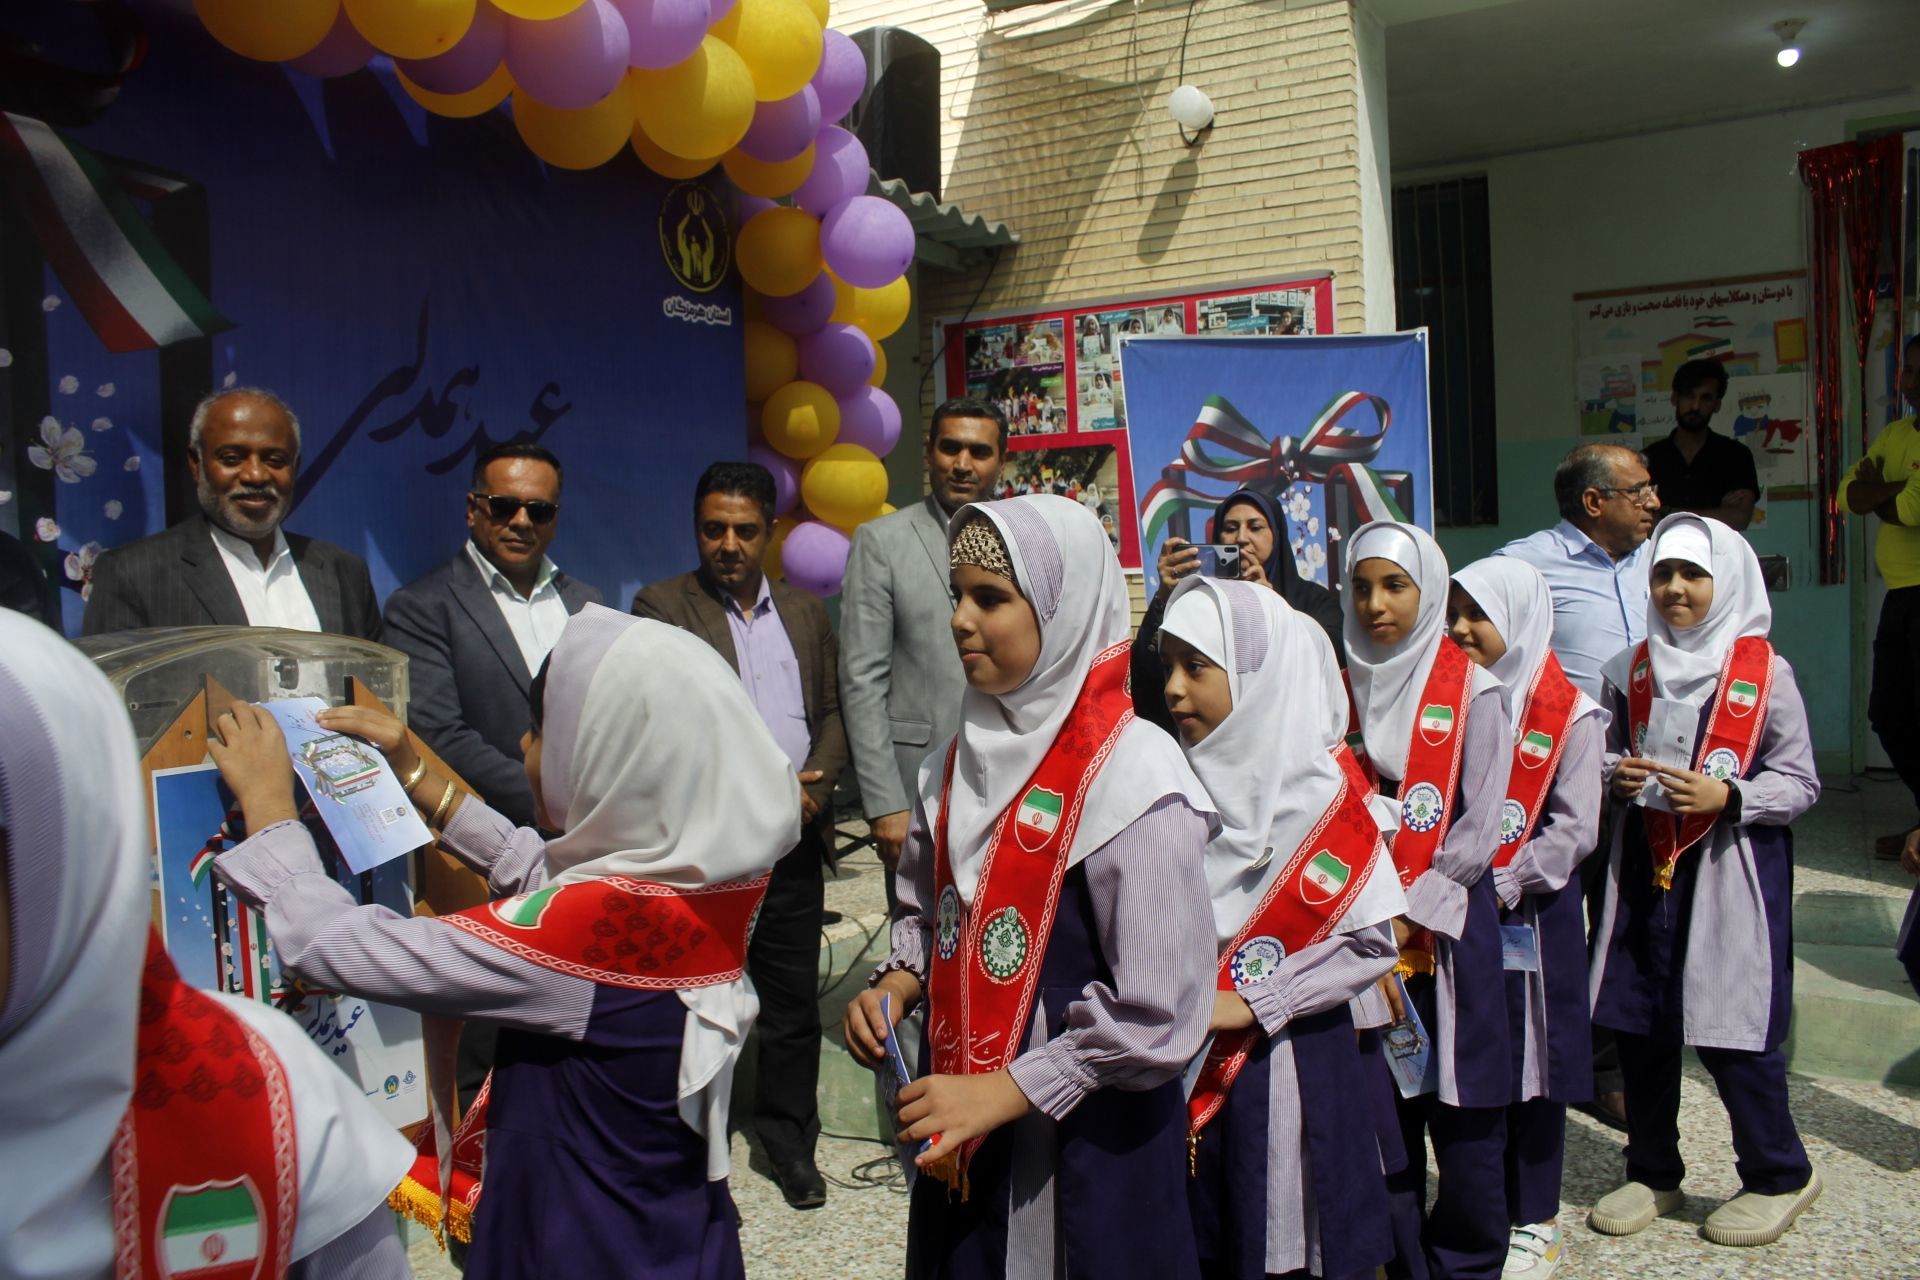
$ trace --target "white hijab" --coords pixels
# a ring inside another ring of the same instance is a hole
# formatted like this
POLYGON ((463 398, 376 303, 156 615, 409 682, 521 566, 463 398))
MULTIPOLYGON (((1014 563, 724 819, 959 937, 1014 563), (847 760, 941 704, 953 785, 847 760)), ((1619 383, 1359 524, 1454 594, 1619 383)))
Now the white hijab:
MULTIPOLYGON (((1401 566, 1422 592, 1410 634, 1398 646, 1388 647, 1373 642, 1354 612, 1352 584, 1342 593, 1349 676, 1368 755, 1383 777, 1404 781, 1410 739, 1421 708, 1424 690, 1439 645, 1453 643, 1446 635, 1445 613, 1449 573, 1445 556, 1431 535, 1414 525, 1378 520, 1362 526, 1349 541, 1344 555, 1349 574, 1363 559, 1382 558, 1401 566)), ((1492 674, 1476 666, 1473 671, 1469 702, 1487 688, 1503 687, 1492 674)))
MULTIPOLYGON (((790 760, 774 741, 736 674, 711 646, 682 629, 590 604, 569 620, 549 660, 543 703, 540 780, 545 810, 565 831, 546 846, 550 881, 569 883, 621 875, 689 889, 766 873, 801 838, 800 788, 790 760)), ((687 1009, 677 1092, 682 1119, 708 1139, 708 1177, 725 1177, 730 1167, 727 1127, 734 1064, 759 1007, 751 982, 745 979, 676 992, 687 1009)))
MULTIPOLYGON (((105 1277, 114 1274, 109 1151, 132 1094, 140 980, 150 922, 151 842, 132 727, 121 701, 101 673, 57 634, 20 614, 0 608, 0 812, 13 969, 0 1009, 0 1275, 35 1280, 105 1277)), ((219 997, 270 1043, 289 1076, 299 1154, 299 1212, 292 1256, 304 1257, 381 1206, 410 1164, 413 1151, 287 1015, 236 997, 219 997)))
MULTIPOLYGON (((1193 575, 1181 580, 1170 597, 1160 631, 1187 641, 1228 673, 1232 712, 1200 743, 1184 751, 1221 815, 1222 829, 1207 845, 1206 867, 1219 947, 1229 944, 1341 789, 1344 773, 1332 753, 1345 739, 1347 709, 1331 644, 1317 623, 1292 609, 1277 592, 1254 585, 1193 575)), ((1398 881, 1385 857, 1375 859, 1374 871, 1336 926, 1348 933, 1400 913, 1405 907, 1398 881)))
MULTIPOLYGON (((1551 649, 1553 614, 1551 593, 1543 576, 1530 564, 1511 556, 1495 556, 1476 561, 1454 574, 1453 579, 1475 602, 1500 634, 1507 651, 1488 668, 1508 689, 1508 710, 1517 735, 1520 728, 1528 694, 1551 649)), ((1575 718, 1600 710, 1597 703, 1583 693, 1577 695, 1575 718)))
MULTIPOLYGON (((1706 569, 1713 577, 1714 594, 1705 619, 1691 630, 1674 630, 1651 598, 1648 605, 1647 638, 1656 697, 1700 706, 1715 692, 1721 667, 1735 640, 1748 636, 1767 636, 1771 626, 1771 607, 1756 554, 1742 536, 1716 519, 1679 512, 1662 520, 1653 533, 1653 553, 1648 557, 1649 575, 1662 560, 1682 559, 1706 569)), ((1625 690, 1632 651, 1607 666, 1617 688, 1625 690)))
MULTIPOLYGON (((949 537, 977 513, 991 520, 1006 547, 1020 591, 1033 608, 1041 630, 1041 649, 1032 672, 1018 689, 997 698, 968 688, 964 696, 948 818, 948 849, 957 892, 970 905, 994 825, 1027 785, 1079 696, 1094 657, 1131 635, 1126 583, 1099 518, 1076 501, 1042 494, 964 506, 950 519, 949 537)), ((1174 741, 1156 726, 1139 720, 1128 725, 1092 783, 1068 852, 1069 867, 1097 850, 1166 796, 1182 796, 1194 810, 1210 815, 1214 810, 1174 741)), ((945 745, 923 764, 920 789, 929 821, 937 821, 945 745)))

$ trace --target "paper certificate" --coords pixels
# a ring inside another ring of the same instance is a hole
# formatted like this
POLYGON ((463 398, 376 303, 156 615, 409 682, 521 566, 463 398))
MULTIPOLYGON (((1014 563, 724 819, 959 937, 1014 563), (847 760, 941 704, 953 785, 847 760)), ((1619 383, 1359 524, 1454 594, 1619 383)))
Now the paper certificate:
POLYGON ((363 741, 322 728, 313 717, 327 705, 316 697, 267 701, 261 705, 280 723, 295 770, 350 870, 362 873, 429 843, 432 837, 381 751, 363 741))
MULTIPOLYGON (((1645 741, 1640 745, 1640 755, 1668 768, 1683 770, 1692 770, 1699 709, 1685 702, 1655 697, 1650 702, 1645 741)), ((1647 777, 1638 799, 1640 805, 1670 812, 1670 804, 1657 775, 1647 777)))

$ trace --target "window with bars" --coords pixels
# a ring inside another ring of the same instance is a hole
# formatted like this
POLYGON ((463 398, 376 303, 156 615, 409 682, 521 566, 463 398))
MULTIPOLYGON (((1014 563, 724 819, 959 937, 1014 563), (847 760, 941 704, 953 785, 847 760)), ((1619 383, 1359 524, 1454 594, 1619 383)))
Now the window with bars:
POLYGON ((1399 186, 1393 192, 1393 231, 1397 321, 1401 330, 1425 325, 1429 331, 1433 477, 1436 524, 1444 527, 1498 523, 1497 454, 1491 299, 1491 264, 1487 182, 1484 175, 1399 186))

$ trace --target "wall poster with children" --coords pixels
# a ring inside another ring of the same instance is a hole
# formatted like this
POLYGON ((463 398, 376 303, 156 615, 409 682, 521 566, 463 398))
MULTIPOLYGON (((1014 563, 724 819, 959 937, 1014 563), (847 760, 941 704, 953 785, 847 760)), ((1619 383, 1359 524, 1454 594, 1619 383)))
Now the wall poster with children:
POLYGON ((1128 405, 1119 352, 1130 338, 1149 336, 1271 337, 1331 334, 1334 326, 1332 278, 1322 275, 1275 282, 1258 282, 1135 299, 1121 299, 935 322, 937 401, 962 394, 996 403, 1009 420, 1009 459, 1000 497, 1023 493, 1055 493, 1077 498, 1100 515, 1126 569, 1140 568, 1139 522, 1128 435, 1128 405))

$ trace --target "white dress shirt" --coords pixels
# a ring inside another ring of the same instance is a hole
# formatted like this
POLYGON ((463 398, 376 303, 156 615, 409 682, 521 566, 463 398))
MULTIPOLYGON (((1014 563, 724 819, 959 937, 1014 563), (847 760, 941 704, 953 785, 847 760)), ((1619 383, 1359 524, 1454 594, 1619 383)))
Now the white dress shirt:
POLYGON ((1619 561, 1564 518, 1554 527, 1508 543, 1493 554, 1513 556, 1537 568, 1547 582, 1553 603, 1552 647, 1570 681, 1597 701, 1601 699, 1601 666, 1624 649, 1645 639, 1650 588, 1651 538, 1619 561))
POLYGON ((551 559, 543 556, 532 593, 524 597, 497 567, 482 554, 476 544, 469 539, 465 550, 487 585, 490 594, 508 626, 525 662, 529 676, 536 675, 557 641, 570 616, 554 583, 556 568, 551 559))
POLYGON ((317 632, 324 630, 291 553, 283 531, 276 527, 272 555, 264 569, 253 546, 220 526, 208 523, 212 538, 243 606, 249 625, 317 632))

